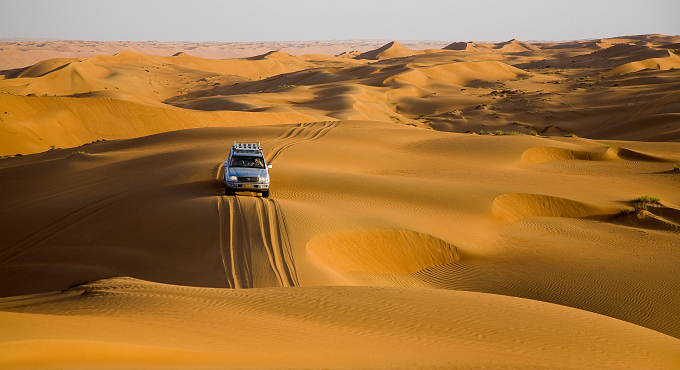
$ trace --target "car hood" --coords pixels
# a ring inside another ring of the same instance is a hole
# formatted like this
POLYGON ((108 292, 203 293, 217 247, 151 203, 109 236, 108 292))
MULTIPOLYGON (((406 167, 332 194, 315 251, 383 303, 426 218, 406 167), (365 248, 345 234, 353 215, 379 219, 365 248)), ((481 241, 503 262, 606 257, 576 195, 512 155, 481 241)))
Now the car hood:
POLYGON ((229 176, 246 177, 244 176, 252 177, 256 176, 261 177, 266 177, 267 173, 266 169, 245 168, 243 167, 234 167, 229 169, 229 176))

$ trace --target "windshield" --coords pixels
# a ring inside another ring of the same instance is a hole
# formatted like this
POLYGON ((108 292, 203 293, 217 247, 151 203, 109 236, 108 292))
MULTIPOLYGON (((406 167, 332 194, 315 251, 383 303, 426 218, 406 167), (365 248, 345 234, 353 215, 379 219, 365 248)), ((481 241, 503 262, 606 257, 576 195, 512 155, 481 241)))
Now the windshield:
POLYGON ((233 156, 230 163, 230 167, 239 167, 254 168, 258 168, 262 169, 266 167, 264 167, 264 161, 262 157, 258 156, 233 156))

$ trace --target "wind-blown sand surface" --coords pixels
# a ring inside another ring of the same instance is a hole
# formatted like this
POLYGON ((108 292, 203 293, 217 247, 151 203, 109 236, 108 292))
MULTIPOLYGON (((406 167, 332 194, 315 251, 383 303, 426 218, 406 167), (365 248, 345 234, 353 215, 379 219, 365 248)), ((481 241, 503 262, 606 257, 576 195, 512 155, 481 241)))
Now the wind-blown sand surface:
POLYGON ((0 164, 0 367, 84 369, 133 368, 455 368, 674 369, 680 367, 680 172, 680 81, 677 37, 651 35, 565 43, 444 43, 445 49, 415 50, 395 42, 359 54, 294 56, 278 50, 247 59, 207 59, 189 55, 155 56, 133 52, 79 59, 50 59, 21 70, 4 71, 0 85, 0 164), (261 140, 272 178, 272 198, 223 195, 220 166, 234 140, 261 140), (644 194, 660 199, 634 211, 629 201, 644 194))

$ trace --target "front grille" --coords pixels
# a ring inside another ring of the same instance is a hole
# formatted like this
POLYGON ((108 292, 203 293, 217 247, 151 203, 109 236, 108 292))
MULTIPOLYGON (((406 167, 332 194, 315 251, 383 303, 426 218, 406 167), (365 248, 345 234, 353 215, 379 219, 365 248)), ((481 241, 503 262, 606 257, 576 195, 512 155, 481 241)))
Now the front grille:
POLYGON ((259 182, 259 177, 238 177, 238 182, 259 182))

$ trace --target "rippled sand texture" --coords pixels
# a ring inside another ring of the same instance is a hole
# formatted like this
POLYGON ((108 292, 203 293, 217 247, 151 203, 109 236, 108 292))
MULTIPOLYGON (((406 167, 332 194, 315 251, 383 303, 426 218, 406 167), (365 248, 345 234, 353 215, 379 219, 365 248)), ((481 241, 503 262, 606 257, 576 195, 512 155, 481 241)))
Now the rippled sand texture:
POLYGON ((294 55, 277 51, 246 59, 208 59, 190 55, 156 56, 129 51, 85 58, 50 59, 0 74, 0 169, 0 365, 1 369, 221 368, 266 369, 314 368, 521 369, 675 369, 680 367, 680 172, 680 70, 678 37, 651 35, 565 43, 455 43, 425 50, 394 43, 340 55, 294 55), (271 168, 271 198, 244 193, 225 197, 220 166, 234 140, 260 141, 271 168))

